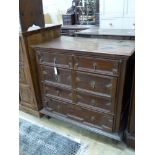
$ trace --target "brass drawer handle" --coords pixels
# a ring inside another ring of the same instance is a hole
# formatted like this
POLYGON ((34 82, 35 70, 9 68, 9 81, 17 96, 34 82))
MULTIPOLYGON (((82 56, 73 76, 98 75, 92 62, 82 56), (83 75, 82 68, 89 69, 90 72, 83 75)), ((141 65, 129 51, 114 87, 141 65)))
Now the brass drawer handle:
POLYGON ((94 121, 95 120, 95 116, 91 116, 91 121, 94 121))
POLYGON ((47 75, 47 72, 45 71, 42 72, 44 73, 42 74, 47 75))
POLYGON ((56 92, 58 97, 59 95, 60 97, 60 90, 57 90, 56 92))
POLYGON ((72 68, 72 63, 70 61, 68 64, 69 69, 70 68, 72 68))
POLYGON ((95 63, 93 63, 93 67, 95 71, 96 70, 97 64, 95 63))
POLYGON ((56 65, 56 58, 54 56, 54 65, 56 65))
POLYGON ((58 75, 55 75, 55 80, 58 81, 59 79, 58 75))
POLYGON ((91 101, 91 105, 94 106, 96 106, 96 102, 95 99, 92 99, 91 101))
POLYGON ((96 84, 96 82, 95 81, 91 81, 90 85, 92 86, 90 87, 94 89, 96 84))
POLYGON ((77 69, 79 64, 77 63, 75 63, 75 69, 77 69))

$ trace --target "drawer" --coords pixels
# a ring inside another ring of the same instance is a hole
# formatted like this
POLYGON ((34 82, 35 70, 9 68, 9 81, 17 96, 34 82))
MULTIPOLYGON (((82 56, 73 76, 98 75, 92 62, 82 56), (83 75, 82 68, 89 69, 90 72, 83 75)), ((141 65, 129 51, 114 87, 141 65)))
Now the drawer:
POLYGON ((100 22, 100 27, 103 29, 123 29, 123 23, 122 18, 114 18, 110 19, 111 18, 107 19, 101 19, 100 22))
POLYGON ((72 105, 74 104, 70 105, 69 106, 69 107, 67 111, 67 116, 72 119, 83 123, 87 125, 101 129, 107 131, 111 132, 112 131, 113 121, 113 117, 111 116, 104 115, 103 113, 99 113, 89 110, 86 109, 80 106, 76 105, 72 105))
POLYGON ((43 86, 44 92, 45 95, 50 96, 57 99, 62 100, 69 102, 72 102, 72 94, 71 90, 67 90, 63 88, 51 86, 46 84, 42 84, 45 86, 43 86))
POLYGON ((88 94, 86 93, 80 92, 76 92, 76 103, 84 106, 87 106, 96 110, 105 111, 103 112, 113 113, 113 105, 112 101, 113 103, 112 99, 109 98, 108 100, 108 98, 100 97, 93 95, 88 94))
MULTIPOLYGON (((44 64, 58 67, 66 68, 71 69, 73 67, 72 63, 73 65, 72 60, 72 56, 64 54, 51 53, 53 52, 51 50, 50 53, 46 52, 37 52, 37 59, 38 59, 40 64, 44 64)), ((54 53, 54 50, 53 51, 54 53)))
POLYGON ((43 81, 47 81, 55 84, 62 84, 67 86, 71 86, 72 81, 71 78, 71 70, 64 69, 58 68, 57 69, 57 75, 55 74, 54 67, 44 66, 42 65, 40 66, 41 70, 41 77, 43 81))
POLYGON ((88 110, 78 105, 70 104, 66 102, 62 102, 49 97, 45 97, 44 102, 44 108, 49 111, 55 113, 59 114, 60 115, 64 115, 62 116, 67 117, 75 121, 77 121, 84 124, 89 125, 89 126, 98 128, 102 130, 104 130, 110 132, 112 131, 113 121, 113 116, 106 115, 102 113, 98 113, 90 110, 88 110))
POLYGON ((76 86, 77 90, 81 90, 84 91, 82 90, 92 93, 96 93, 94 94, 109 98, 115 98, 116 86, 117 78, 115 77, 100 75, 87 73, 81 72, 76 72, 76 86))
POLYGON ((112 75, 117 75, 118 71, 118 62, 114 60, 102 59, 90 57, 82 57, 78 56, 80 57, 75 57, 75 68, 76 70, 87 71, 91 72, 104 74, 106 73, 112 75))
POLYGON ((44 100, 43 105, 44 103, 44 109, 45 107, 48 111, 58 113, 61 115, 67 115, 68 104, 64 103, 62 103, 62 102, 49 97, 45 97, 44 100))

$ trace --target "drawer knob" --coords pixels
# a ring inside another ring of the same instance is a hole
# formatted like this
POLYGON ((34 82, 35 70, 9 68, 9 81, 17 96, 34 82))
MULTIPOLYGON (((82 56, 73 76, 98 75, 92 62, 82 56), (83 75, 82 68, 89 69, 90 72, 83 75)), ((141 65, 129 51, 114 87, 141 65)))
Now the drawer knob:
POLYGON ((110 23, 108 24, 111 26, 114 24, 110 23))
POLYGON ((94 121, 95 120, 95 116, 91 116, 91 121, 94 121))
POLYGON ((93 63, 93 67, 95 71, 96 70, 97 64, 95 63, 93 63))
POLYGON ((95 81, 91 81, 90 85, 92 86, 90 87, 94 89, 96 84, 96 82, 95 81))

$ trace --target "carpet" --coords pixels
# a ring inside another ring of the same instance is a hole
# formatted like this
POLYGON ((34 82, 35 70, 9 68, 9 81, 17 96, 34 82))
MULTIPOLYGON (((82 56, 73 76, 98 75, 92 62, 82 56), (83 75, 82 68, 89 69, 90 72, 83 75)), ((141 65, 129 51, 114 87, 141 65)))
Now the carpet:
POLYGON ((20 154, 25 155, 76 155, 81 146, 81 144, 75 141, 63 136, 56 133, 52 131, 42 127, 36 125, 30 122, 20 118, 19 121, 19 146, 20 154))

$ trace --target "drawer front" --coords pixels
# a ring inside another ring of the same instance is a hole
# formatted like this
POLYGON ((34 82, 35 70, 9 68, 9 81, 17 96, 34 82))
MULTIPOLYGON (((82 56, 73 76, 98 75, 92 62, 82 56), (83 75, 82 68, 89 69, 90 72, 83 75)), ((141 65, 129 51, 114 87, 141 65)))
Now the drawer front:
POLYGON ((43 102, 44 106, 44 109, 45 107, 48 111, 58 113, 62 115, 67 115, 68 104, 63 103, 60 101, 53 99, 54 98, 45 97, 44 104, 43 102))
POLYGON ((51 112, 58 113, 60 115, 64 115, 62 116, 67 117, 71 119, 87 125, 89 126, 98 128, 102 130, 110 132, 112 131, 113 121, 113 116, 107 116, 102 113, 98 113, 90 110, 85 109, 82 107, 81 106, 67 103, 56 100, 49 97, 45 97, 44 104, 44 108, 51 112))
POLYGON ((118 62, 114 60, 108 60, 104 59, 104 60, 102 59, 90 57, 76 57, 75 60, 75 69, 77 70, 88 71, 96 73, 102 73, 100 74, 104 73, 104 74, 106 73, 112 75, 117 75, 118 73, 118 62))
POLYGON ((77 90, 82 90, 80 89, 84 90, 94 93, 94 92, 98 94, 99 95, 104 96, 108 98, 113 98, 115 97, 116 85, 116 80, 117 78, 115 77, 107 76, 92 74, 81 72, 76 72, 77 77, 76 78, 76 86, 77 90))
POLYGON ((123 29, 123 23, 122 18, 114 18, 110 19, 101 19, 100 22, 100 27, 104 29, 123 29))
POLYGON ((70 105, 67 111, 67 116, 72 119, 83 123, 90 126, 98 128, 104 130, 111 132, 112 130, 113 123, 113 119, 112 115, 110 118, 110 116, 106 116, 103 114, 99 113, 89 110, 83 108, 83 107, 76 105, 70 105))
POLYGON ((45 52, 37 52, 37 59, 38 59, 40 64, 45 64, 58 67, 66 68, 70 69, 73 67, 72 63, 73 65, 72 60, 72 56, 64 54, 60 54, 49 52, 51 53, 45 52))
POLYGON ((44 94, 48 95, 52 97, 60 100, 64 100, 68 102, 72 102, 72 94, 71 90, 67 90, 65 89, 52 86, 46 84, 45 83, 43 87, 44 89, 44 94))
POLYGON ((57 72, 57 74, 55 74, 54 67, 45 66, 41 66, 41 73, 42 77, 41 75, 42 80, 55 83, 56 84, 63 84, 67 86, 71 86, 71 72, 72 71, 63 69, 59 68, 56 68, 57 72))
POLYGON ((94 109, 97 110, 103 111, 103 110, 109 113, 109 112, 112 113, 113 113, 113 108, 112 99, 105 98, 101 97, 99 97, 85 93, 81 92, 76 92, 76 103, 80 104, 85 105, 94 109))

